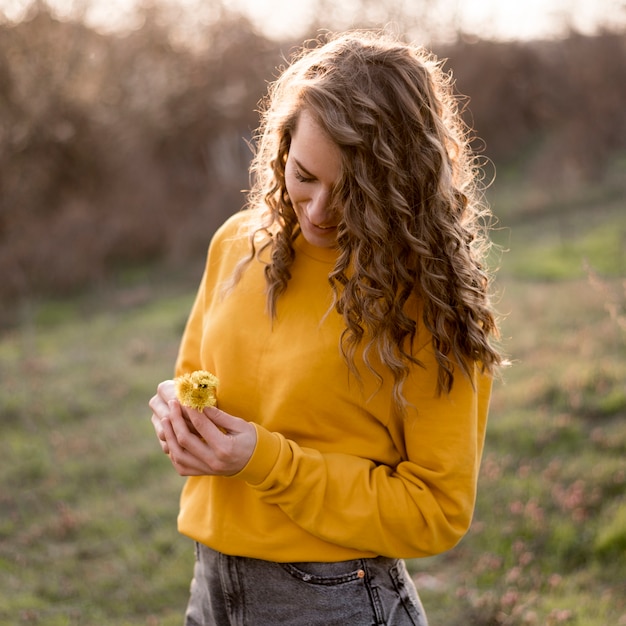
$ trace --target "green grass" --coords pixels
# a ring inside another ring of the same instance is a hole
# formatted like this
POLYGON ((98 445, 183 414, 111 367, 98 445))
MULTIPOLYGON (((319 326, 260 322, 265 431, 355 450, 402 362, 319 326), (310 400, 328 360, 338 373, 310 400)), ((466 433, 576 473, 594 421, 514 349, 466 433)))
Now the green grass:
POLYGON ((585 186, 572 185, 567 188, 557 187, 552 189, 532 184, 517 171, 502 173, 505 182, 496 181, 492 189, 488 190, 488 200, 499 220, 493 235, 496 243, 507 252, 494 260, 504 273, 520 279, 553 281, 586 278, 589 267, 601 275, 614 278, 626 275, 626 180, 624 176, 626 161, 625 156, 615 158, 602 180, 585 186))
MULTIPOLYGON (((547 214, 516 222, 510 231, 511 251, 503 256, 500 283, 504 342, 513 363, 495 387, 474 523, 468 535, 452 552, 409 563, 433 626, 624 625, 626 621, 626 301, 622 268, 612 254, 626 225, 611 199, 586 220, 582 208, 573 212, 565 229, 546 230, 547 214), (588 273, 579 262, 585 256, 597 273, 588 273)), ((129 286, 79 299, 38 304, 25 311, 23 324, 0 335, 0 439, 2 446, 0 505, 0 623, 60 625, 171 625, 181 623, 193 562, 191 542, 175 533, 177 506, 182 480, 175 474, 154 439, 147 402, 159 380, 170 376, 177 345, 194 290, 164 286, 144 275, 141 288, 129 286)))
POLYGON ((192 294, 169 297, 155 297, 134 308, 82 313, 79 306, 58 315, 58 303, 39 309, 31 322, 4 335, 0 344, 0 415, 0 436, 3 442, 0 502, 0 624, 178 624, 184 606, 193 559, 190 543, 175 533, 176 506, 182 479, 175 475, 155 442, 147 403, 157 381, 170 376, 177 343, 192 294))
POLYGON ((497 238, 501 245, 511 249, 511 255, 504 254, 503 269, 521 278, 556 281, 585 277, 588 267, 604 276, 618 277, 626 273, 626 201, 622 206, 616 207, 615 214, 607 215, 607 223, 597 224, 576 224, 576 220, 570 216, 559 219, 549 218, 542 219, 542 230, 537 234, 537 225, 519 225, 501 231, 497 238), (569 228, 573 229, 571 233, 563 233, 569 228))
POLYGON ((588 224, 576 211, 567 217, 571 225, 564 240, 545 230, 548 215, 521 220, 511 234, 511 251, 502 255, 499 310, 503 313, 502 335, 513 364, 495 388, 473 527, 459 546, 447 554, 411 564, 433 624, 508 626, 567 624, 582 626, 626 625, 626 370, 626 280, 611 250, 615 250, 616 234, 626 230, 623 214, 612 205, 603 207, 588 224), (585 254, 594 270, 581 264, 585 254), (564 250, 580 250, 567 259, 564 250))

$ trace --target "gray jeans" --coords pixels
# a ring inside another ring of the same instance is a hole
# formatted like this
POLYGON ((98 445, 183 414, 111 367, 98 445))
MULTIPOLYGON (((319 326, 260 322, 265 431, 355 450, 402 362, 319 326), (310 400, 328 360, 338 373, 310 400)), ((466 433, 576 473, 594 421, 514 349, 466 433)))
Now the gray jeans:
POLYGON ((427 620, 416 590, 402 560, 381 557, 330 563, 278 563, 248 558, 228 556, 196 543, 196 559, 190 597, 185 620, 185 626, 427 626, 427 620))

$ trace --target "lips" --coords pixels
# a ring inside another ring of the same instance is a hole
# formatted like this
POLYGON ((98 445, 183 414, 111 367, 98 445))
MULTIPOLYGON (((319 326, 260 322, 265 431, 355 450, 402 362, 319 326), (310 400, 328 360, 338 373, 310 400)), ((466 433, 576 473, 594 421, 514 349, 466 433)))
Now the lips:
POLYGON ((329 225, 322 225, 316 224, 311 221, 306 214, 306 212, 303 212, 304 216, 306 219, 308 223, 313 229, 323 231, 331 231, 337 228, 337 224, 329 225))
POLYGON ((311 244, 315 246, 326 247, 333 247, 336 243, 338 224, 326 225, 317 225, 310 221, 305 211, 301 207, 300 210, 296 210, 299 219, 301 230, 306 240, 311 244))

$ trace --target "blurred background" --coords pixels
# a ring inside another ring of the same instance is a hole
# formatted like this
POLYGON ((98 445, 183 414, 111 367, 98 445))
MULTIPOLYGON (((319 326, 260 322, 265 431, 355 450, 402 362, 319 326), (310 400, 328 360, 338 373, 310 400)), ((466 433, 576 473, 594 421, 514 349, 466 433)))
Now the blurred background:
POLYGON ((185 263, 203 253, 212 228, 242 206, 250 152, 246 142, 257 123, 256 104, 290 50, 322 28, 381 25, 432 48, 453 71, 459 91, 469 97, 469 121, 486 144, 483 151, 503 177, 514 167, 536 194, 568 192, 600 177, 626 144, 626 64, 624 3, 588 1, 515 4, 434 0, 420 2, 365 0, 342 3, 314 0, 302 3, 171 0, 148 2, 54 0, 33 2, 3 0, 4 14, 0 28, 0 276, 1 317, 11 320, 15 306, 45 294, 67 294, 110 277, 117 268, 154 261, 185 263))
POLYGON ((431 48, 446 63, 467 103, 466 119, 481 140, 475 146, 486 159, 487 198, 497 219, 493 236, 501 252, 494 256, 504 344, 514 364, 496 387, 476 518, 468 537, 450 554, 410 563, 434 625, 626 624, 626 4, 623 0, 550 0, 507 3, 495 0, 307 0, 299 3, 275 0, 0 0, 0 439, 5 447, 0 469, 0 624, 178 624, 186 599, 193 554, 174 528, 180 483, 153 439, 146 403, 158 381, 170 376, 180 336, 213 230, 244 203, 257 103, 295 46, 325 30, 379 26, 431 48))

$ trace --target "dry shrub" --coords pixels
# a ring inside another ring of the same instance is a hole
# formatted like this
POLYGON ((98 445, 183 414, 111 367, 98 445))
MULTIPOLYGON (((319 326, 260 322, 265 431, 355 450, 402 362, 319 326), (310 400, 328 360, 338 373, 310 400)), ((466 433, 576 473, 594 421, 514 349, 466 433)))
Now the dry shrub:
MULTIPOLYGON (((69 293, 107 277, 115 266, 159 260, 180 264, 203 254, 212 230, 245 202, 241 192, 248 185, 247 166, 251 155, 247 142, 257 124, 256 105, 290 45, 279 45, 260 36, 242 16, 223 10, 221 22, 206 26, 204 49, 192 50, 174 44, 156 5, 146 8, 142 27, 125 35, 100 34, 81 23, 57 20, 43 1, 35 3, 32 14, 18 25, 0 24, 0 296, 5 317, 14 303, 40 295, 69 293)), ((528 43, 463 42, 438 51, 454 70, 460 92, 470 95, 472 123, 487 145, 485 152, 499 168, 522 163, 536 184, 598 176, 611 153, 626 149, 626 119, 621 110, 626 97, 626 50, 624 35, 607 34, 596 37, 573 36, 564 41, 528 43)))
POLYGON ((460 91, 470 96, 469 107, 473 124, 486 145, 486 154, 502 167, 511 164, 524 167, 531 184, 549 185, 579 183, 601 177, 608 160, 614 153, 626 151, 626 117, 623 113, 623 104, 626 100, 626 33, 613 32, 590 37, 573 33, 565 40, 503 43, 484 41, 463 41, 440 52, 449 59, 460 91))
MULTIPOLYGON (((156 8, 147 9, 142 28, 123 36, 100 34, 80 23, 58 21, 43 3, 38 3, 29 18, 16 25, 0 24, 0 273, 0 296, 6 304, 48 293, 65 294, 104 278, 114 266, 166 258, 180 263, 203 253, 213 228, 244 203, 240 190, 248 185, 247 168, 250 152, 244 140, 256 123, 255 107, 268 75, 279 60, 279 52, 255 33, 247 20, 235 15, 207 28, 208 49, 198 52, 173 46, 156 8)), ((11 307, 3 307, 5 316, 11 307)))

